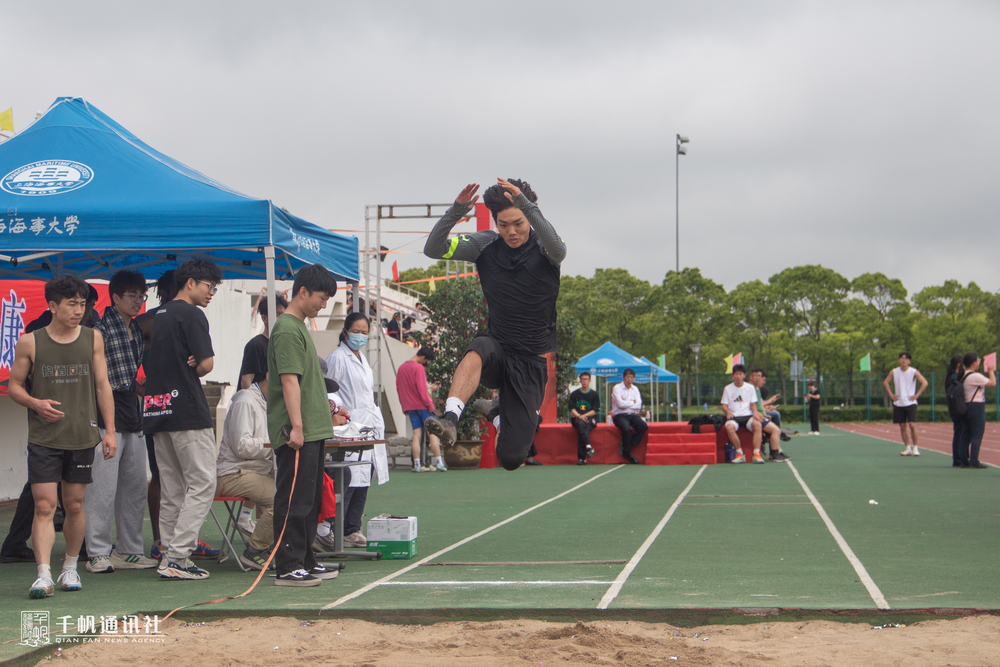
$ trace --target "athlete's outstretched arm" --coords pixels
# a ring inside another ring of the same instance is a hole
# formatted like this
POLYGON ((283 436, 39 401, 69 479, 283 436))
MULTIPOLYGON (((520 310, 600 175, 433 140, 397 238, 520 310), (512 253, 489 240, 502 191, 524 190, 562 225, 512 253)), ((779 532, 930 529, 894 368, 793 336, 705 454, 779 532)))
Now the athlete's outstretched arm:
POLYGON ((545 219, 537 205, 521 194, 513 199, 514 203, 525 215, 532 227, 536 232, 545 253, 553 264, 560 265, 566 255, 566 246, 552 225, 545 219))
POLYGON ((449 239, 449 234, 456 223, 466 215, 478 199, 478 195, 473 196, 478 188, 478 184, 469 184, 461 191, 454 204, 436 224, 429 235, 424 248, 425 255, 433 259, 451 259, 467 261, 475 261, 483 249, 496 238, 497 234, 491 231, 478 232, 470 235, 463 234, 449 239))

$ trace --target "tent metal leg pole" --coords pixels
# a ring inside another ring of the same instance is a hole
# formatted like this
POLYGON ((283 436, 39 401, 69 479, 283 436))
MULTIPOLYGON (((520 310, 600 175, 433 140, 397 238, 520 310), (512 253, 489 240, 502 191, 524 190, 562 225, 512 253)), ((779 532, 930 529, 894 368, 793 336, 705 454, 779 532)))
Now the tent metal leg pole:
POLYGON ((272 245, 264 248, 266 271, 266 295, 268 310, 268 336, 273 329, 276 318, 274 314, 276 313, 276 296, 275 291, 276 287, 275 270, 275 249, 272 245))

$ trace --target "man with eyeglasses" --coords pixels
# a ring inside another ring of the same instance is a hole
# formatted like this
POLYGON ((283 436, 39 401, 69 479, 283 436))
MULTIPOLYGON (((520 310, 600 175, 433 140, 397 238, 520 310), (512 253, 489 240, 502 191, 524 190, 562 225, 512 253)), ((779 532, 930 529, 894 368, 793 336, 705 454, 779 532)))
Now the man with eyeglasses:
POLYGON ((195 259, 184 263, 176 269, 174 277, 179 290, 175 299, 159 309, 154 317, 144 400, 144 429, 153 434, 156 459, 160 474, 161 499, 160 512, 161 562, 156 572, 164 579, 194 580, 207 579, 210 573, 194 565, 191 557, 198 547, 198 532, 211 507, 216 487, 216 446, 211 412, 199 379, 213 371, 214 355, 207 316, 200 310, 207 307, 223 278, 221 270, 211 261, 195 259))
MULTIPOLYGON (((118 569, 149 569, 157 566, 157 561, 143 556, 143 523, 147 490, 146 477, 146 455, 140 403, 136 378, 143 351, 143 332, 134 320, 146 299, 146 280, 141 272, 124 270, 113 275, 107 288, 113 304, 105 309, 103 317, 95 327, 102 334, 109 378, 115 407, 114 429, 118 435, 118 450, 112 458, 95 457, 91 472, 93 481, 85 500, 85 511, 89 512, 86 530, 89 559, 85 568, 92 573, 111 573, 118 569), (117 543, 112 550, 112 525, 117 524, 117 543)), ((98 424, 103 438, 106 426, 98 413, 98 424)))

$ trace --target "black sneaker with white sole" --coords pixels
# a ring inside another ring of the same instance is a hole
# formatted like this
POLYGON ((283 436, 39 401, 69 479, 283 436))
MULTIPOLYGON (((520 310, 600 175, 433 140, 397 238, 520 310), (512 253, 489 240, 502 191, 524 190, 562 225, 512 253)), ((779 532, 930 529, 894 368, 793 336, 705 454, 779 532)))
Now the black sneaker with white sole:
POLYGON ((785 462, 791 459, 782 451, 776 452, 778 453, 770 455, 770 460, 776 462, 785 462))
POLYGON ((298 587, 311 587, 320 585, 322 580, 312 575, 304 569, 300 569, 283 575, 277 576, 275 580, 275 585, 279 586, 298 587))
POLYGON ((328 580, 337 578, 339 574, 338 570, 334 569, 328 569, 323 565, 318 563, 313 569, 309 571, 309 574, 314 577, 321 580, 328 580))

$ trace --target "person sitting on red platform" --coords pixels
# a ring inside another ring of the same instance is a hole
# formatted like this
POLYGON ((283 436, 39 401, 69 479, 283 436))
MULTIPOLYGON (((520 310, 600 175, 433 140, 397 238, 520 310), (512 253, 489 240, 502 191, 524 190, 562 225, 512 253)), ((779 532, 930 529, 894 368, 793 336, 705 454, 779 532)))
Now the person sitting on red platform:
POLYGON ((581 386, 570 394, 569 400, 570 410, 570 422, 578 432, 578 465, 585 465, 588 459, 594 455, 595 451, 591 445, 589 434, 596 426, 596 418, 597 412, 600 408, 600 393, 590 388, 591 374, 585 371, 579 377, 581 386))
POLYGON ((753 439, 753 463, 764 463, 760 450, 764 417, 757 412, 757 396, 755 388, 744 381, 746 370, 742 364, 734 364, 732 371, 733 382, 724 388, 721 405, 727 419, 725 426, 730 442, 737 452, 731 463, 746 463, 737 432, 740 427, 751 430, 753 439))
POLYGON ((612 419, 614 424, 622 433, 621 455, 630 463, 636 464, 640 463, 631 453, 632 447, 638 445, 648 428, 647 424, 640 416, 642 405, 642 399, 638 388, 634 386, 635 371, 628 367, 623 373, 623 382, 616 385, 612 391, 612 419))

